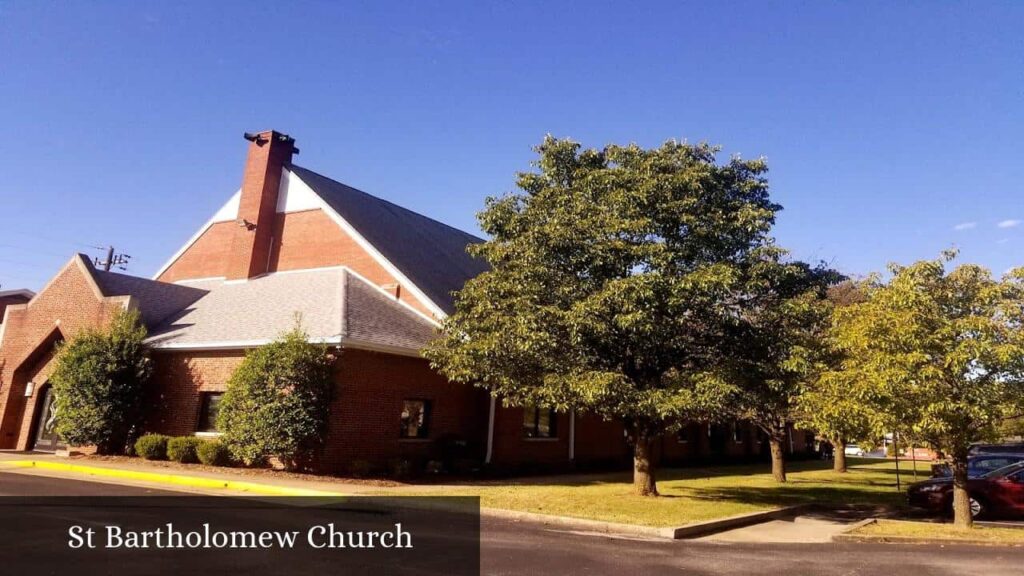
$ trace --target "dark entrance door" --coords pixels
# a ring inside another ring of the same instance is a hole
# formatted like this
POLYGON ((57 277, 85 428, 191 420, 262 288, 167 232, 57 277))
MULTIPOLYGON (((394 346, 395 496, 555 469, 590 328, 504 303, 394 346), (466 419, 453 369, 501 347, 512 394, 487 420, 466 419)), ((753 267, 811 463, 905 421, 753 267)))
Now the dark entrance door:
POLYGON ((35 436, 33 450, 51 452, 65 447, 55 429, 55 418, 56 414, 54 402, 53 386, 46 385, 41 396, 39 408, 36 413, 35 436))

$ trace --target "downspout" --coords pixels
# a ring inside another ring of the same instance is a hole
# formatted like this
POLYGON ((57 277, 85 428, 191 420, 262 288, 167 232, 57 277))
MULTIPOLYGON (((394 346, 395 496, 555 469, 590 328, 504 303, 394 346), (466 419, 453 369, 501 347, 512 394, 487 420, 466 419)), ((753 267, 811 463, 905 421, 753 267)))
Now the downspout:
POLYGON ((569 458, 570 462, 575 461, 575 410, 571 410, 569 416, 569 458))
POLYGON ((495 398, 492 393, 490 396, 487 441, 487 446, 485 460, 484 464, 490 464, 492 460, 493 450, 495 416, 496 404, 495 398))

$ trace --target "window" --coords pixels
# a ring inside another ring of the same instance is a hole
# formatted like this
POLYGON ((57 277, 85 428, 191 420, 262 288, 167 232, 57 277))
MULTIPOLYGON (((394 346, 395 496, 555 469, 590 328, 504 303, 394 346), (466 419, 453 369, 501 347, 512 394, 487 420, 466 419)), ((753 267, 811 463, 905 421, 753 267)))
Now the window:
POLYGON ((743 428, 739 421, 732 421, 732 438, 735 443, 743 443, 743 438, 742 431, 743 433, 743 428))
POLYGON ((417 439, 428 438, 428 431, 430 411, 430 402, 427 400, 410 399, 403 402, 403 406, 401 414, 401 421, 400 438, 417 439))
POLYGON ((524 407, 523 432, 525 438, 556 438, 556 413, 551 409, 535 407, 524 407))
POLYGON ((197 431, 202 432, 218 432, 216 425, 218 410, 223 394, 219 392, 207 392, 201 394, 201 404, 197 431))

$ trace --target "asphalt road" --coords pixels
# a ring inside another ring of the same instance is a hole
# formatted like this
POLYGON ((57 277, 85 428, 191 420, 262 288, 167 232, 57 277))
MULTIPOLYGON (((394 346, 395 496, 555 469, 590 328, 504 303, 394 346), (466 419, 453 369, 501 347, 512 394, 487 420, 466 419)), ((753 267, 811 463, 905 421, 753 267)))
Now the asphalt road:
MULTIPOLYGON (((755 544, 625 539, 546 528, 532 524, 485 518, 482 523, 481 558, 482 573, 490 575, 521 574, 533 576, 549 574, 570 575, 639 574, 730 575, 785 575, 789 576, 820 575, 952 575, 1019 576, 1024 565, 1024 548, 837 543, 821 544, 755 544)), ((98 495, 138 496, 181 494, 169 491, 0 472, 0 495, 40 496, 49 495, 93 496, 98 495)))

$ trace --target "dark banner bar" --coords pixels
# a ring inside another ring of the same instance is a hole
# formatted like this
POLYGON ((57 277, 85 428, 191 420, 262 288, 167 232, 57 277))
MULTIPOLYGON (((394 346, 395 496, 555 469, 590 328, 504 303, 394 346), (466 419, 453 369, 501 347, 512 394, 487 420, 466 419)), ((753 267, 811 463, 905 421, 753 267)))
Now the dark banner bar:
POLYGON ((272 575, 443 575, 466 576, 479 574, 480 522, 478 498, 457 497, 346 498, 157 496, 145 497, 0 497, 0 574, 70 574, 76 576, 112 576, 200 574, 261 576, 272 575))

